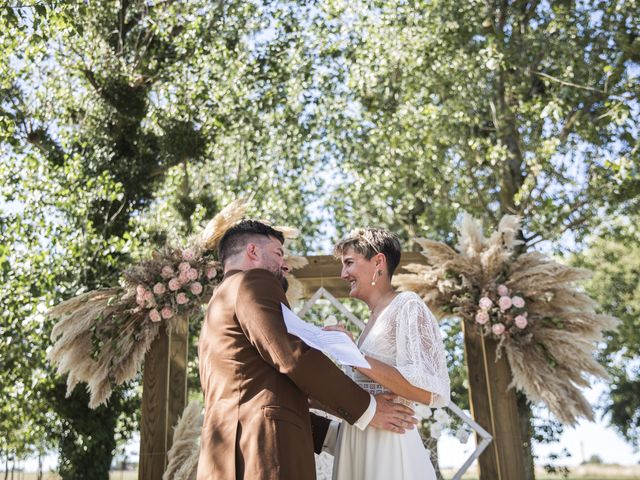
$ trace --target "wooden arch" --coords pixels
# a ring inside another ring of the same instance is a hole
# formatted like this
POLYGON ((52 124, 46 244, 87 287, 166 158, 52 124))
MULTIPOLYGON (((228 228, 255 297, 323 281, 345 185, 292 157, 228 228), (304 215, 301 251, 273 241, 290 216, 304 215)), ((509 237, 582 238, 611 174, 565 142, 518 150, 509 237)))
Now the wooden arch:
MULTIPOLYGON (((505 356, 495 362, 496 343, 471 332, 465 332, 465 354, 468 372, 471 412, 473 419, 491 434, 494 440, 479 458, 480 480, 525 480, 525 474, 521 432, 515 392, 507 387, 511 382, 511 371, 505 356)), ((167 455, 172 443, 173 429, 187 402, 188 318, 182 318, 177 331, 168 336, 163 328, 145 358, 144 366, 139 471, 138 480, 160 480, 167 465, 167 455)), ((321 285, 339 299, 348 296, 348 285, 340 277, 340 263, 331 256, 308 256, 308 266, 295 271, 295 275, 303 284, 307 292, 315 292, 321 285)), ((425 259, 419 252, 404 252, 399 268, 411 263, 425 264, 425 259)))

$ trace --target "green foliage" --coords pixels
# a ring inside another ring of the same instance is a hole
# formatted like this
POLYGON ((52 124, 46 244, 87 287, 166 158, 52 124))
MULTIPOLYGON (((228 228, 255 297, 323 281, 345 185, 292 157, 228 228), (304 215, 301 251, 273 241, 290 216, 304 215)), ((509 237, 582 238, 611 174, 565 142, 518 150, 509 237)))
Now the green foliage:
POLYGON ((406 240, 416 235, 451 241, 451 225, 461 209, 481 217, 494 227, 503 213, 523 215, 528 246, 544 238, 555 242, 567 230, 578 236, 600 221, 599 209, 604 206, 613 214, 629 201, 637 203, 638 181, 622 181, 616 170, 638 169, 637 95, 637 67, 636 2, 461 2, 359 3, 335 1, 324 3, 321 52, 327 69, 321 102, 326 130, 325 150, 328 167, 342 170, 349 181, 337 183, 331 203, 341 231, 346 225, 371 223, 384 225, 404 233, 406 240), (349 24, 348 33, 340 29, 349 24))
MULTIPOLYGON (((44 360, 51 326, 42 315, 45 308, 86 290, 115 284, 125 266, 169 240, 183 240, 234 197, 253 197, 253 214, 284 224, 300 225, 309 239, 317 225, 307 221, 307 197, 318 183, 306 181, 311 167, 302 160, 310 126, 300 88, 310 77, 310 59, 304 57, 305 42, 300 25, 306 9, 258 3, 163 2, 156 4, 140 1, 114 3, 103 1, 88 6, 80 2, 50 2, 36 8, 0 9, 2 59, 0 63, 0 182, 3 217, 2 267, 4 286, 12 294, 3 299, 2 347, 6 347, 8 375, 0 381, 1 414, 2 457, 27 456, 32 445, 59 448, 62 478, 105 478, 118 441, 125 441, 136 428, 140 386, 136 383, 115 391, 108 406, 88 412, 86 393, 78 388, 65 400, 61 381, 44 360)), ((200 325, 191 325, 194 346, 200 325)))
MULTIPOLYGON (((136 426, 139 384, 117 390, 110 405, 89 420, 84 393, 77 390, 69 400, 61 400, 60 381, 44 361, 51 327, 42 316, 45 308, 85 290, 115 284, 123 267, 169 240, 178 243, 238 195, 253 199, 251 215, 302 228, 303 238, 294 247, 305 254, 320 244, 313 238, 341 234, 357 225, 374 224, 391 228, 407 241, 421 235, 453 243, 453 222, 463 209, 494 225, 504 212, 524 216, 526 249, 544 238, 556 243, 567 232, 578 241, 608 218, 639 209, 637 1, 557 2, 319 2, 98 1, 91 4, 48 0, 17 8, 0 7, 0 267, 5 294, 0 298, 3 377, 0 381, 0 456, 21 458, 36 449, 61 448, 64 478, 101 478, 116 447, 112 439, 125 439, 136 426)), ((601 258, 612 244, 589 237, 595 253, 582 257, 607 274, 594 280, 593 293, 607 311, 624 319, 622 332, 611 337, 604 356, 637 359, 635 293, 629 293, 633 260, 617 250, 601 258)), ((637 408, 622 408, 637 396, 637 371, 611 368, 615 381, 611 406, 612 419, 632 438, 637 438, 637 408)), ((465 375, 461 333, 454 319, 445 325, 455 402, 465 406, 465 375)), ((197 391, 195 342, 200 325, 191 324, 191 388, 197 391)), ((610 230, 621 242, 638 241, 618 225, 610 230)), ((554 425, 542 425, 538 434, 554 436, 554 425)))
POLYGON ((579 266, 591 269, 596 273, 587 286, 588 293, 599 302, 603 310, 619 318, 621 322, 617 332, 610 332, 605 345, 600 354, 603 364, 607 366, 611 377, 611 384, 609 398, 603 399, 605 406, 604 412, 609 416, 611 422, 627 440, 637 446, 640 442, 640 266, 640 236, 637 229, 635 217, 627 218, 614 222, 614 227, 608 230, 615 233, 592 238, 588 249, 574 258, 574 263, 579 266))

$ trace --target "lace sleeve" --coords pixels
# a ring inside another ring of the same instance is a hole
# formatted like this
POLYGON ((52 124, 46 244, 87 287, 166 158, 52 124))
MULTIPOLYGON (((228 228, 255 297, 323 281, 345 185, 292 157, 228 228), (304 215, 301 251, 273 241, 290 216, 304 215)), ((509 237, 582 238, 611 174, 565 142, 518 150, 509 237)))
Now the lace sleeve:
POLYGON ((449 404, 450 398, 450 385, 443 342, 441 336, 438 324, 434 316, 421 299, 417 298, 411 298, 399 309, 396 321, 396 367, 405 378, 413 385, 433 393, 430 406, 435 407, 443 407, 449 404))

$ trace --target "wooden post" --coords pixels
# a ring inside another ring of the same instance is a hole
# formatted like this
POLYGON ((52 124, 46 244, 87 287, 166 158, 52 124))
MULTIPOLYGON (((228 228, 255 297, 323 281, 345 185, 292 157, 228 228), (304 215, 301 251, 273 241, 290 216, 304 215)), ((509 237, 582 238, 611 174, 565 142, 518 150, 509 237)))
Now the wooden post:
POLYGON ((138 480, 157 480, 161 479, 167 464, 167 453, 172 444, 173 428, 186 405, 187 389, 188 318, 182 317, 177 319, 175 331, 168 335, 164 327, 160 327, 160 332, 146 356, 144 362, 140 451, 138 480))
POLYGON ((170 352, 169 397, 168 413, 167 450, 171 448, 173 441, 173 432, 176 425, 186 406, 188 393, 187 386, 188 374, 187 370, 188 362, 188 349, 189 345, 188 330, 188 317, 181 317, 177 323, 175 330, 171 333, 170 352))
POLYGON ((493 440, 489 446, 479 457, 480 480, 525 480, 525 474, 521 432, 515 391, 508 388, 512 377, 509 365, 505 354, 496 362, 496 341, 483 337, 480 332, 463 324, 466 363, 468 372, 471 413, 474 419, 493 436, 493 440))

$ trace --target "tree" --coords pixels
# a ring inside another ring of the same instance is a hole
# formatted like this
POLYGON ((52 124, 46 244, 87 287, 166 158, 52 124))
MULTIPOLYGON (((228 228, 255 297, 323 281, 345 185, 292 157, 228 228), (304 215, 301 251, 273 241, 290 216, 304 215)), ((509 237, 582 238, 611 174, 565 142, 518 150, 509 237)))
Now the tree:
MULTIPOLYGON (((327 141, 324 151, 328 167, 345 171, 349 181, 335 185, 331 206, 340 231, 353 224, 381 224, 401 233, 407 241, 418 234, 452 242, 452 224, 461 209, 484 219, 493 228, 503 214, 518 214, 524 218, 523 251, 545 239, 557 243, 566 233, 579 240, 601 222, 603 212, 613 215, 638 203, 639 179, 619 174, 638 165, 637 94, 638 36, 635 2, 471 2, 425 2, 325 3, 320 33, 324 72, 321 105, 327 141)), ((531 436, 529 408, 523 398, 520 407, 527 445, 531 436)), ((533 478, 533 464, 530 460, 528 476, 533 478)))
MULTIPOLYGON (((309 72, 301 56, 305 44, 299 30, 301 13, 285 6, 256 3, 164 2, 123 1, 116 5, 111 2, 59 4, 35 13, 28 7, 12 9, 13 15, 2 16, 3 45, 1 118, 5 125, 0 142, 3 226, 8 234, 1 259, 10 291, 27 293, 6 299, 3 332, 16 330, 40 305, 49 306, 78 293, 116 283, 124 266, 169 239, 184 238, 234 196, 254 196, 254 209, 280 222, 300 224, 310 233, 315 224, 307 222, 305 176, 310 170, 301 160, 308 123, 298 85, 309 72), (273 38, 258 39, 266 29, 273 38)), ((139 397, 138 383, 116 390, 108 406, 88 411, 86 393, 77 387, 67 400, 62 381, 48 369, 41 354, 30 364, 20 357, 23 351, 45 352, 51 327, 40 314, 32 319, 37 333, 26 343, 6 343, 10 357, 19 359, 1 388, 11 402, 2 411, 2 435, 23 421, 12 412, 13 403, 22 402, 26 418, 38 412, 45 416, 57 437, 62 478, 106 478, 118 437, 125 440, 136 426, 139 397), (12 381, 18 379, 31 386, 16 393, 12 381), (42 403, 32 402, 34 390, 41 392, 42 403), (31 382, 38 367, 44 373, 31 382)), ((13 454, 30 443, 27 436, 8 446, 13 454)))
POLYGON ((527 247, 542 239, 557 240, 566 231, 581 233, 597 220, 599 207, 622 208, 624 200, 638 198, 637 178, 621 189, 618 171, 633 168, 638 155, 634 103, 638 90, 632 68, 638 61, 631 2, 562 3, 524 2, 429 2, 404 5, 380 1, 370 8, 334 2, 327 5, 324 52, 325 62, 338 79, 326 78, 325 89, 334 93, 324 103, 328 148, 337 152, 337 165, 350 175, 352 182, 338 184, 334 198, 335 214, 342 224, 361 220, 390 225, 410 236, 417 232, 447 239, 456 212, 462 209, 485 218, 493 226, 504 213, 520 214, 525 219, 527 247), (341 21, 350 20, 350 34, 340 34, 341 21))
POLYGON ((616 332, 611 332, 600 354, 603 364, 607 365, 612 380, 608 398, 604 399, 604 413, 610 417, 610 421, 626 440, 637 446, 640 441, 640 371, 637 364, 640 357, 640 339, 638 333, 640 325, 640 288, 638 281, 640 274, 640 239, 634 217, 628 218, 612 222, 606 230, 606 234, 592 238, 588 249, 574 257, 573 261, 576 265, 593 270, 595 274, 587 286, 587 290, 592 297, 599 302, 603 309, 619 318, 622 323, 616 332))

